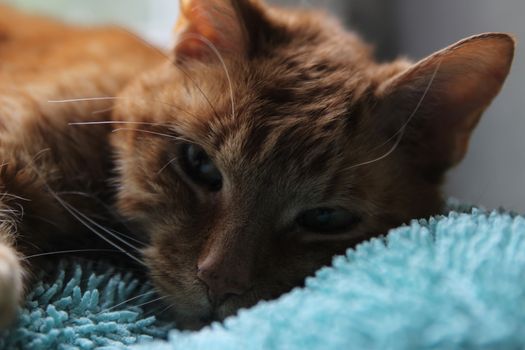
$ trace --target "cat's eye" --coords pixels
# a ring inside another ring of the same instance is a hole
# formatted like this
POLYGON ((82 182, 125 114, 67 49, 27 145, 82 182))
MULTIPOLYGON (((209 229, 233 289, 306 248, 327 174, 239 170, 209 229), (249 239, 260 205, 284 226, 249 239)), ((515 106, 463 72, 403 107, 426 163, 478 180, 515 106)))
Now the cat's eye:
POLYGON ((323 233, 338 233, 351 228, 359 222, 359 218, 342 208, 317 208, 302 212, 297 218, 297 222, 299 226, 308 231, 323 233))
POLYGON ((222 175, 206 152, 199 146, 192 144, 184 144, 181 150, 182 152, 182 161, 184 170, 191 179, 191 180, 200 185, 205 187, 209 190, 215 192, 220 190, 222 186, 222 175))

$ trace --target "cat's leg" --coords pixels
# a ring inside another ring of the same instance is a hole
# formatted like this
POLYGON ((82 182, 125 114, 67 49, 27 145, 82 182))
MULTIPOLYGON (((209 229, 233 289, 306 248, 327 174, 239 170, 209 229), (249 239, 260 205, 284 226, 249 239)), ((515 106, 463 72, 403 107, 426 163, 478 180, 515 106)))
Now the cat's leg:
POLYGON ((12 238, 8 237, 12 234, 2 229, 10 229, 7 227, 2 227, 0 234, 0 328, 7 326, 14 318, 17 308, 23 296, 25 274, 21 262, 20 255, 14 248, 12 244, 12 238))
MULTIPOLYGON (((0 121, 6 127, 0 129, 0 328, 6 326, 16 316, 16 310, 38 269, 42 266, 41 262, 36 263, 34 256, 67 250, 90 248, 100 249, 100 242, 75 217, 68 212, 69 205, 85 215, 104 215, 101 202, 109 199, 107 180, 110 167, 108 156, 107 129, 103 127, 83 128, 71 128, 66 120, 54 123, 20 103, 16 105, 18 119, 10 118, 9 113, 4 113, 0 121)), ((7 104, 0 104, 0 117, 6 110, 7 104)))
POLYGON ((40 253, 42 249, 47 250, 53 244, 51 237, 45 235, 47 229, 51 232, 49 225, 38 218, 48 218, 45 220, 54 220, 61 225, 60 220, 57 216, 60 212, 53 200, 42 186, 44 182, 30 169, 12 155, 18 153, 11 149, 11 157, 2 163, 0 170, 0 329, 9 325, 14 319, 18 307, 23 299, 26 286, 32 267, 25 257, 40 253))
MULTIPOLYGON (((71 205, 87 215, 97 212, 95 204, 88 199, 69 197, 64 193, 76 190, 86 195, 97 192, 71 183, 55 160, 56 156, 51 155, 43 143, 40 152, 27 151, 22 148, 10 148, 11 152, 0 152, 0 158, 6 159, 0 166, 0 328, 7 326, 14 318, 18 306, 23 299, 24 294, 41 264, 34 259, 38 255, 88 247, 99 248, 99 242, 86 232, 81 223, 67 212, 65 205, 71 205), (4 156, 9 153, 9 157, 4 156)), ((70 154, 68 161, 73 163, 75 154, 70 154)), ((65 153, 61 159, 66 159, 65 153)), ((82 180, 87 183, 89 179, 82 180)))

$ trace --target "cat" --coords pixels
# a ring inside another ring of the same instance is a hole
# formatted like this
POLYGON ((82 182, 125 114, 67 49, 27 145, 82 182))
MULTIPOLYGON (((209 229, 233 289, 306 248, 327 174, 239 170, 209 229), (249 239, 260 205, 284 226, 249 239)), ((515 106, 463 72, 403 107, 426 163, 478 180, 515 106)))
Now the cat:
POLYGON ((167 56, 119 30, 75 28, 37 18, 23 16, 3 7, 0 12, 0 141, 3 224, 0 233, 0 314, 4 324, 13 317, 15 301, 20 302, 39 254, 67 249, 113 246, 123 252, 122 258, 134 260, 147 271, 179 327, 193 329, 289 291, 350 247, 415 218, 424 218, 443 211, 441 187, 446 171, 461 161, 466 152, 470 135, 483 112, 499 92, 509 72, 514 54, 514 39, 506 33, 488 33, 470 37, 415 63, 402 59, 386 63, 375 62, 371 48, 329 16, 318 11, 281 8, 254 0, 183 0, 176 30, 176 44, 167 56), (121 234, 108 229, 107 211, 131 229, 121 234))

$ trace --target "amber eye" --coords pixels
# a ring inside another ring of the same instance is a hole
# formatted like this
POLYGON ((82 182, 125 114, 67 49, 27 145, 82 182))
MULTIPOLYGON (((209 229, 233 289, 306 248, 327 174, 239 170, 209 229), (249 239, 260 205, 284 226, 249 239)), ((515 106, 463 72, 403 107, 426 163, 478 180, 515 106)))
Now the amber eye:
POLYGON ((182 148, 182 161, 184 170, 191 179, 196 183, 207 188, 209 190, 215 192, 220 190, 222 186, 222 176, 220 172, 214 164, 206 152, 199 146, 192 144, 184 144, 182 148))
POLYGON ((298 225, 304 229, 309 231, 323 233, 338 233, 351 228, 361 220, 342 208, 317 208, 305 211, 298 216, 297 221, 298 225))

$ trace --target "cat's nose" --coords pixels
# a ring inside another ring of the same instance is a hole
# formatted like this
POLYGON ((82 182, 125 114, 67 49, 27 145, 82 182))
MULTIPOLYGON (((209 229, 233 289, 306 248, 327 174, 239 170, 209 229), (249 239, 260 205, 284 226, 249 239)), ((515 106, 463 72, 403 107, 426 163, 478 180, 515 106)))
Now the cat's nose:
POLYGON ((201 262, 199 262, 197 276, 207 286, 210 299, 213 303, 219 303, 223 301, 225 297, 230 294, 237 295, 241 295, 251 288, 251 280, 250 271, 246 268, 241 267, 239 263, 233 264, 223 261, 218 261, 212 256, 208 256, 201 262))

